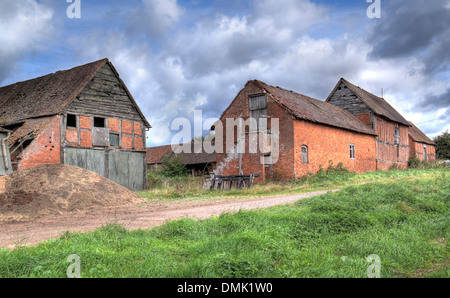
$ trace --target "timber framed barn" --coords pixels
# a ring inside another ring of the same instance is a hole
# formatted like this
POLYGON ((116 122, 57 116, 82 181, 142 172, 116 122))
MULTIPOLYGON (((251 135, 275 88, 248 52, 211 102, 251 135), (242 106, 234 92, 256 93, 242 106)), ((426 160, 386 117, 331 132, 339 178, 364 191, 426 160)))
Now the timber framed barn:
POLYGON ((217 167, 214 174, 221 175, 241 175, 258 174, 261 178, 255 178, 255 182, 262 182, 268 179, 295 179, 312 172, 317 172, 322 166, 325 170, 331 162, 335 165, 341 163, 352 171, 359 172, 376 171, 376 149, 375 138, 377 134, 372 128, 367 126, 349 112, 341 108, 301 94, 278 87, 274 87, 257 80, 253 80, 248 82, 220 117, 222 123, 229 119, 267 118, 267 131, 250 131, 248 126, 244 128, 245 148, 243 153, 236 150, 238 145, 237 132, 233 138, 227 136, 227 128, 216 126, 212 128, 216 130, 216 151, 224 153, 217 153, 217 167), (250 153, 249 144, 261 133, 265 133, 269 143, 276 140, 279 146, 277 162, 271 162, 272 153, 262 149, 255 153, 250 153), (279 119, 279 126, 278 133, 272 129, 272 122, 274 118, 279 119), (218 148, 218 135, 222 135, 223 148, 218 148))
POLYGON ((78 166, 95 172, 131 190, 141 190, 147 186, 145 141, 147 129, 151 127, 111 62, 107 58, 88 64, 0 88, 0 125, 13 132, 8 140, 13 170, 17 171, 44 164, 66 164, 78 166))
POLYGON ((342 108, 353 114, 368 127, 376 131, 376 170, 387 170, 393 166, 403 168, 407 167, 410 154, 409 143, 409 129, 412 125, 384 99, 373 94, 349 82, 342 77, 331 92, 326 101, 328 103, 342 108))
POLYGON ((436 144, 430 139, 415 125, 411 122, 409 122, 411 126, 409 134, 410 158, 415 157, 425 162, 430 161, 434 161, 436 158, 436 144))

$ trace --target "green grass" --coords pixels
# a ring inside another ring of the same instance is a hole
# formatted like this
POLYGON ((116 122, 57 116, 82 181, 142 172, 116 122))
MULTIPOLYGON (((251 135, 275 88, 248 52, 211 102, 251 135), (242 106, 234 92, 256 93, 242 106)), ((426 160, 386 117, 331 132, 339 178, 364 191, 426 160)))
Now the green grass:
POLYGON ((242 211, 235 214, 227 214, 201 221, 186 219, 169 222, 163 226, 147 230, 127 231, 119 225, 109 225, 88 234, 67 233, 58 239, 45 242, 36 247, 26 247, 0 252, 0 277, 65 277, 67 268, 70 264, 66 262, 68 255, 76 254, 81 257, 81 277, 245 277, 367 277, 366 272, 370 265, 365 258, 375 253, 381 259, 381 277, 450 277, 448 240, 450 236, 450 172, 446 170, 380 172, 349 177, 343 184, 349 184, 342 191, 300 201, 294 204, 255 211, 242 211))
POLYGON ((215 190, 203 189, 203 184, 206 178, 204 177, 192 177, 188 176, 168 178, 155 172, 149 172, 150 189, 146 191, 138 192, 140 196, 149 200, 160 199, 175 199, 196 198, 201 199, 223 197, 255 197, 271 195, 277 195, 292 194, 323 190, 333 189, 373 182, 407 181, 418 175, 423 177, 440 175, 450 170, 441 168, 380 171, 357 174, 339 166, 333 166, 331 163, 326 170, 322 170, 315 174, 309 174, 298 180, 280 181, 270 181, 264 184, 254 184, 252 188, 225 190, 215 190))

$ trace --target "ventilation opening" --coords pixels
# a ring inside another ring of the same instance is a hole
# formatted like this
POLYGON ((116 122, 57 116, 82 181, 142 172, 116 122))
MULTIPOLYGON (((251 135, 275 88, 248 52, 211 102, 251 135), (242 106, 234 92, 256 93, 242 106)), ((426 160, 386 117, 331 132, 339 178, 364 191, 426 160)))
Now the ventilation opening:
POLYGON ((101 128, 105 128, 105 118, 95 117, 94 118, 94 127, 101 128))
POLYGON ((67 127, 76 128, 77 126, 76 115, 68 114, 67 117, 67 125, 66 125, 67 127))

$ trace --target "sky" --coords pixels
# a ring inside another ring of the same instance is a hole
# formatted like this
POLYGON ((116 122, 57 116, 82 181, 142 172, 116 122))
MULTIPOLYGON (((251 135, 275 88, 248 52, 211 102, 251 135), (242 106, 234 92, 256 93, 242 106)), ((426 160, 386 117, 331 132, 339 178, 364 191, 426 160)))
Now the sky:
POLYGON ((381 95, 408 120, 413 122, 432 139, 450 128, 450 0, 173 0, 0 0, 0 87, 109 57, 152 127, 148 133, 147 146, 169 145, 178 131, 171 128, 176 118, 187 118, 205 134, 209 133, 200 126, 208 119, 218 118, 249 80, 258 79, 270 85, 282 87, 324 101, 341 77, 377 95, 381 95), (70 18, 74 12, 80 12, 80 18, 70 18))

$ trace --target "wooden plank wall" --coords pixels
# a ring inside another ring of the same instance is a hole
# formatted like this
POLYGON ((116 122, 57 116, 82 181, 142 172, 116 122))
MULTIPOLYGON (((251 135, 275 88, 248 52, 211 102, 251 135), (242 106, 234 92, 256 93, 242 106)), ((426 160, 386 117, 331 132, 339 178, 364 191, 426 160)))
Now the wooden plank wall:
POLYGON ((119 118, 136 121, 143 122, 139 113, 122 85, 109 65, 105 64, 99 71, 93 79, 77 97, 65 110, 65 112, 81 115, 95 115, 113 118, 119 118))

